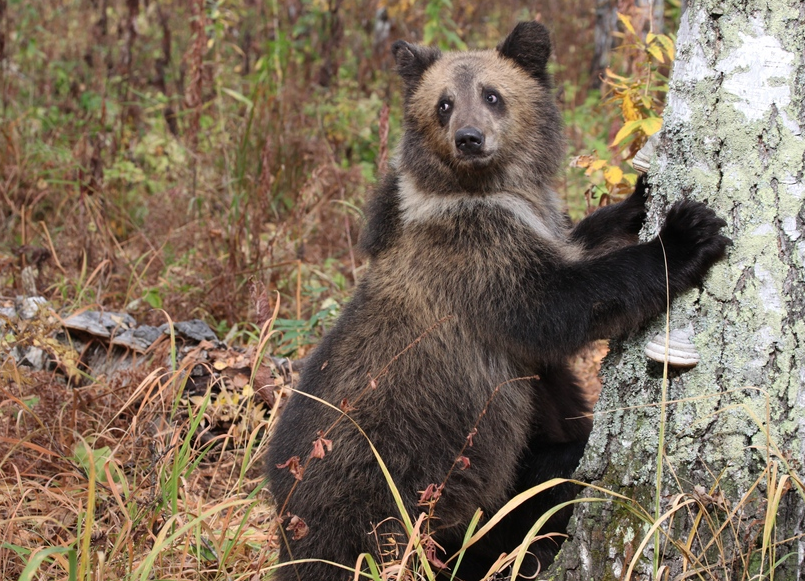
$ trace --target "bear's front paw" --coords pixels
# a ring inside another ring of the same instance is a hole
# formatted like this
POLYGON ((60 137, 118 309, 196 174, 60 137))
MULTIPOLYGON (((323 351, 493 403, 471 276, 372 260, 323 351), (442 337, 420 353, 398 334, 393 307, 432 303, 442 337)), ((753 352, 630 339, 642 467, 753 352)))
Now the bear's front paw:
POLYGON ((682 270, 686 275, 688 285, 698 284, 713 264, 725 256, 727 246, 731 244, 731 239, 718 233, 727 223, 703 203, 687 200, 675 204, 669 212, 659 236, 665 249, 669 264, 669 270, 682 270))

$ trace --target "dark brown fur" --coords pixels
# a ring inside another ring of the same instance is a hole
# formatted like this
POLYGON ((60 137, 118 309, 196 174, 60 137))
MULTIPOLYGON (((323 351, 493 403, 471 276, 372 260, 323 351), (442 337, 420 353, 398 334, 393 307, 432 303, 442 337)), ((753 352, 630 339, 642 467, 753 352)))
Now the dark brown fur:
MULTIPOLYGON (((304 371, 300 391, 338 406, 347 401, 350 417, 360 426, 384 459, 412 519, 425 509, 418 505, 420 493, 450 475, 429 526, 446 559, 460 548, 467 523, 479 506, 488 518, 516 494, 553 477, 569 477, 576 467, 591 427, 586 400, 565 362, 591 340, 624 334, 665 310, 666 299, 665 261, 659 240, 635 244, 644 218, 644 184, 624 203, 598 211, 571 231, 550 184, 563 156, 561 126, 545 67, 551 49, 544 27, 533 22, 518 25, 497 50, 446 54, 401 42, 392 47, 406 90, 405 131, 396 162, 369 205, 362 245, 372 261, 335 328, 322 341, 304 371), (465 470, 453 465, 460 453, 470 461, 465 470), (464 444, 480 417, 470 448, 464 444)), ((293 514, 308 524, 308 535, 282 542, 281 561, 314 557, 353 566, 361 551, 378 556, 378 536, 393 534, 405 542, 392 495, 366 440, 342 414, 302 394, 293 395, 279 422, 268 454, 270 487, 287 525, 293 514), (300 482, 281 464, 296 455, 304 465, 321 429, 332 442, 332 452, 310 461, 300 482)), ((672 296, 700 283, 710 266, 723 255, 727 239, 717 233, 724 223, 702 204, 683 202, 672 208, 661 234, 666 249, 672 296)), ((537 496, 468 551, 458 577, 479 580, 501 552, 512 552, 541 513, 575 494, 569 486, 537 496)), ((318 562, 279 568, 274 579, 314 581, 351 578, 344 571, 318 562)), ((552 559, 558 542, 549 539, 532 545, 531 572, 552 559)), ((570 515, 566 511, 551 522, 548 530, 561 531, 570 515)))

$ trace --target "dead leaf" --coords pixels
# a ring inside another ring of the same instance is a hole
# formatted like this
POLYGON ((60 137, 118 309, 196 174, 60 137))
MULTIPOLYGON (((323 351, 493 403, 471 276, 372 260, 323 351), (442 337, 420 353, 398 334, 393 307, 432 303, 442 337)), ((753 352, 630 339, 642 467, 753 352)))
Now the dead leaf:
POLYGON ((299 540, 305 537, 309 532, 309 527, 301 518, 296 515, 288 515, 291 516, 286 530, 292 533, 292 540, 299 540))
POLYGON ((290 458, 284 463, 276 465, 277 468, 280 469, 288 468, 291 474, 300 482, 303 478, 304 470, 304 466, 301 465, 299 456, 294 456, 290 458))
POLYGON ((438 485, 431 483, 424 491, 420 491, 421 495, 417 505, 426 506, 433 502, 436 502, 441 496, 444 486, 443 484, 438 485))
POLYGON ((325 456, 325 450, 330 453, 332 450, 332 440, 324 438, 324 432, 319 430, 317 439, 313 443, 313 448, 310 455, 311 458, 316 458, 323 459, 325 456))

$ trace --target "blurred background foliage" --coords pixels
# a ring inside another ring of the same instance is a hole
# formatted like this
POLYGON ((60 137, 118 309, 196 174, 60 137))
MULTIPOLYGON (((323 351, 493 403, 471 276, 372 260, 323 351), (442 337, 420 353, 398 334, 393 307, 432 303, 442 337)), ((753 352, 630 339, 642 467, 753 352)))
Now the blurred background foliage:
POLYGON ((550 27, 555 48, 551 63, 568 138, 569 168, 557 184, 574 219, 624 193, 635 176, 628 161, 648 134, 659 129, 676 24, 682 8, 678 3, 631 0, 490 0, 482 3, 458 0, 0 0, 0 298, 39 292, 64 311, 86 306, 129 311, 141 322, 162 324, 165 310, 175 320, 202 318, 230 340, 247 342, 256 336, 250 288, 256 283, 281 297, 277 354, 302 355, 331 322, 361 272, 361 258, 355 251, 365 197, 386 164, 400 133, 400 89, 388 47, 398 38, 437 45, 443 49, 493 48, 518 20, 537 19, 550 27), (22 270, 33 266, 35 290, 21 279, 22 270))

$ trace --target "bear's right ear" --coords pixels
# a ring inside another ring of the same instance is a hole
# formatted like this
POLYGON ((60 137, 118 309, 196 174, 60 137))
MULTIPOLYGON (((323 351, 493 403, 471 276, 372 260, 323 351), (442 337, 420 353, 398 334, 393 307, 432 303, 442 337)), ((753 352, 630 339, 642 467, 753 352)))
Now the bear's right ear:
POLYGON ((511 59, 528 72, 532 77, 543 78, 546 74, 546 65, 551 53, 550 36, 546 27, 535 21, 520 22, 497 48, 501 56, 511 59))
POLYGON ((411 44, 405 41, 399 40, 392 44, 391 50, 397 65, 397 70, 404 81, 407 89, 411 90, 415 88, 425 71, 441 57, 441 52, 435 48, 411 44))

